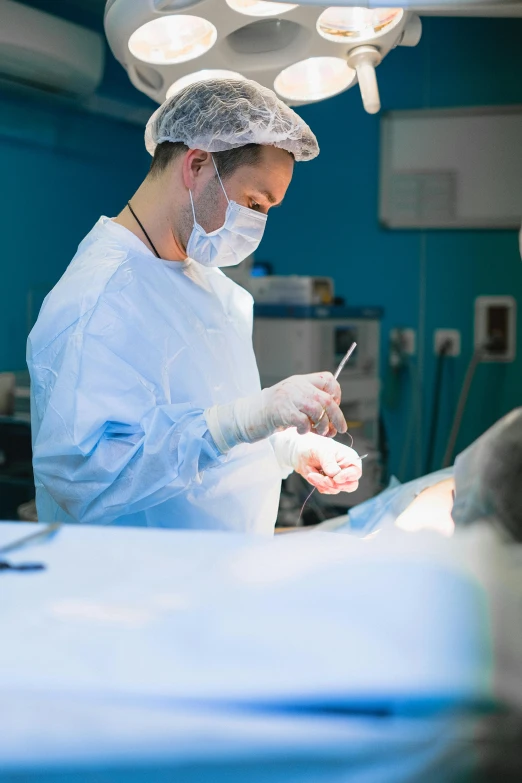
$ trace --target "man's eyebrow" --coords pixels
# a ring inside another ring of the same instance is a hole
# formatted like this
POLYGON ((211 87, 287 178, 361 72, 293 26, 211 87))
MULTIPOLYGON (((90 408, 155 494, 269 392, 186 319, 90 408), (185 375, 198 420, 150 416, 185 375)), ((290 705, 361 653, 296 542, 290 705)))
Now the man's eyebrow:
POLYGON ((277 200, 271 192, 267 190, 262 190, 264 191, 260 191, 260 192, 267 200, 271 205, 275 205, 277 201, 277 200))

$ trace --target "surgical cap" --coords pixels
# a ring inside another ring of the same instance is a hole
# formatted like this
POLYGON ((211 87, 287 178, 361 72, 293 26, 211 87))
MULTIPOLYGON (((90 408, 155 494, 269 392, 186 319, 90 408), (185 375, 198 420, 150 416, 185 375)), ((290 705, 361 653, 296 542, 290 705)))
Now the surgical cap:
POLYGON ((500 420, 458 457, 455 463, 455 478, 456 496, 452 514, 454 520, 457 525, 466 525, 478 521, 487 521, 507 532, 511 538, 522 542, 522 408, 518 408, 500 420))
POLYGON ((152 156, 157 145, 163 142, 181 142, 191 149, 200 149, 210 152, 229 150, 253 143, 281 148, 292 154, 296 161, 311 160, 319 154, 319 147, 315 136, 307 124, 272 91, 251 80, 229 79, 212 79, 194 83, 176 93, 164 102, 152 116, 147 124, 145 135, 145 146, 152 156))

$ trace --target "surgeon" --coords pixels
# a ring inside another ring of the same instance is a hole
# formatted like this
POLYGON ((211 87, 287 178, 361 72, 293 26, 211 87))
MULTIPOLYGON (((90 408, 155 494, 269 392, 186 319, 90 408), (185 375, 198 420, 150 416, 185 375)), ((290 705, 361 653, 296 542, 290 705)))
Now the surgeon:
POLYGON ((311 160, 319 153, 316 139, 307 124, 270 91, 248 80, 211 80, 190 85, 166 101, 152 116, 145 131, 146 147, 153 157, 149 174, 117 218, 102 217, 82 242, 60 281, 47 297, 28 342, 37 512, 41 521, 212 529, 271 533, 274 528, 282 479, 295 469, 324 494, 356 490, 362 465, 355 451, 331 439, 347 429, 340 407, 340 387, 329 372, 292 377, 262 391, 252 345, 252 298, 220 271, 237 264, 255 251, 261 241, 270 209, 281 204, 290 183, 295 162, 311 160))

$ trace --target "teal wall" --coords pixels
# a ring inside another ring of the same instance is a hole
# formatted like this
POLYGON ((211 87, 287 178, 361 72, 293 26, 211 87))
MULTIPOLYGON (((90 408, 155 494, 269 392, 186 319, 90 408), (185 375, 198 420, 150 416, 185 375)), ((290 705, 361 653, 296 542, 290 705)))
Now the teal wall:
MULTIPOLYGON (((424 420, 429 411, 435 362, 432 353, 433 330, 438 327, 461 329, 464 352, 447 367, 438 450, 439 461, 465 368, 472 352, 472 318, 474 298, 482 294, 512 294, 520 299, 522 272, 516 232, 468 231, 386 231, 379 227, 377 215, 378 191, 379 118, 364 114, 357 88, 331 100, 300 110, 317 134, 322 150, 318 160, 298 166, 284 208, 273 212, 258 257, 272 261, 278 273, 327 274, 335 277, 337 292, 350 303, 384 306, 382 369, 386 375, 386 339, 390 327, 411 326, 424 336, 420 351, 424 420)), ((2 236, 0 303, 0 370, 24 367, 28 290, 35 290, 35 301, 59 278, 81 239, 100 215, 117 213, 145 173, 148 156, 143 151, 142 130, 133 126, 0 94, 0 170, 2 174, 0 221, 2 236)), ((424 37, 416 49, 396 49, 378 69, 383 109, 522 103, 522 20, 424 20, 424 37)), ((461 449, 498 417, 522 401, 522 375, 520 362, 507 366, 481 366, 476 377, 458 445, 461 449)), ((384 410, 390 443, 392 471, 398 470, 412 404, 411 381, 403 380, 397 408, 384 410)), ((102 92, 146 103, 130 85, 119 66, 110 60, 102 92)), ((427 426, 407 464, 407 475, 422 472, 427 426)))
POLYGON ((14 100, 11 96, 0 95, 0 169, 2 173, 0 200, 1 251, 0 320, 0 370, 23 369, 25 362, 25 344, 27 335, 29 292, 33 292, 34 308, 59 278, 74 254, 79 243, 100 215, 118 213, 138 184, 145 169, 145 154, 141 153, 143 134, 138 127, 101 119, 85 113, 63 111, 44 104, 14 100))
MULTIPOLYGON (((28 325, 37 313, 43 297, 59 278, 74 254, 79 243, 101 214, 114 215, 120 211, 145 174, 150 158, 143 147, 143 127, 103 118, 77 109, 61 107, 43 96, 38 100, 0 89, 0 226, 2 241, 0 260, 0 370, 19 370, 25 368, 25 347, 28 325)), ((99 94, 154 111, 155 104, 135 89, 106 46, 106 66, 99 94)), ((27 0, 27 4, 103 33, 103 19, 87 7, 83 7, 57 0, 27 0)))

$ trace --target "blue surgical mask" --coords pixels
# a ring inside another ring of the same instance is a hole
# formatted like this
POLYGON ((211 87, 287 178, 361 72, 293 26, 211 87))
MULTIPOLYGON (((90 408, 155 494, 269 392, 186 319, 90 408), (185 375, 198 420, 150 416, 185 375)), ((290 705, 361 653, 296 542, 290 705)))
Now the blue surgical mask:
POLYGON ((224 267, 237 265, 255 251, 261 242, 266 224, 267 216, 229 200, 213 158, 212 157, 218 178, 228 203, 224 224, 218 229, 208 233, 197 223, 191 190, 189 194, 194 218, 194 225, 186 249, 188 257, 207 267, 224 267))

